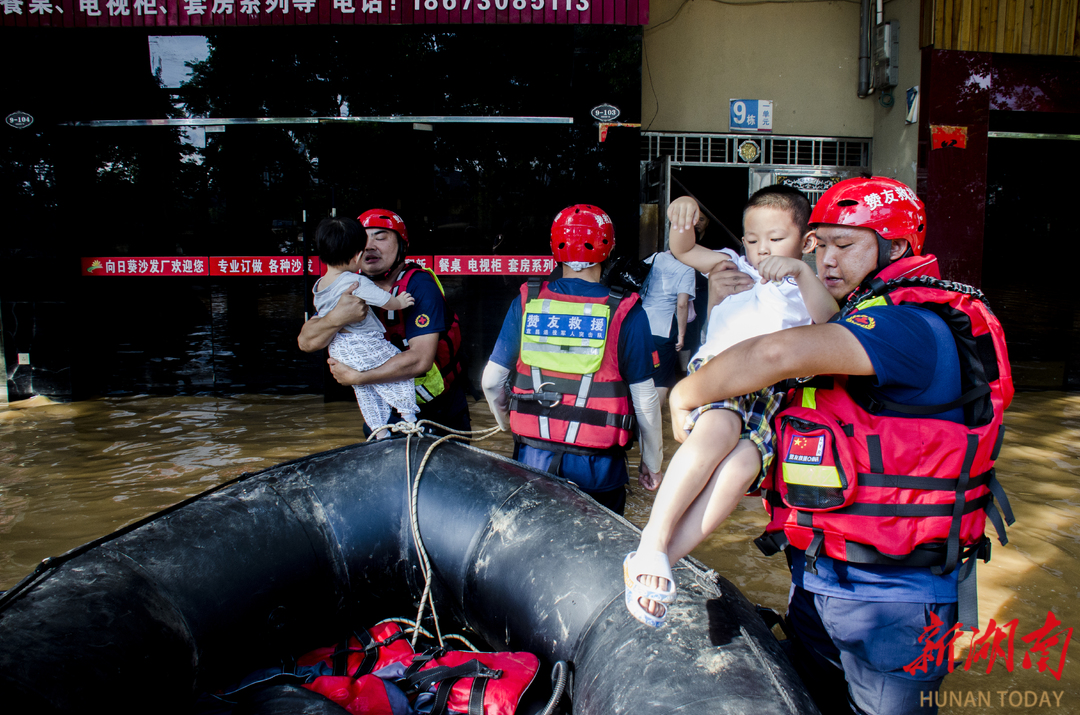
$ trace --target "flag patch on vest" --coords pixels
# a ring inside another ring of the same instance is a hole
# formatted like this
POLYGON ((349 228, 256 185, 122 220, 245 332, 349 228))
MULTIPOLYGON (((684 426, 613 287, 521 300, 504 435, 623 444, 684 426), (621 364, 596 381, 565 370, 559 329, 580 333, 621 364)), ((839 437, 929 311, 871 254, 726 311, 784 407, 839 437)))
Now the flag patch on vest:
POLYGON ((421 328, 427 327, 430 322, 429 316, 425 314, 421 314, 415 318, 415 323, 416 327, 421 328))
POLYGON ((582 338, 602 340, 607 338, 608 319, 604 317, 583 316, 560 314, 538 314, 532 313, 526 315, 524 330, 525 335, 538 336, 582 338))
POLYGON ((652 356, 654 365, 654 369, 658 369, 660 366, 660 359, 658 351, 653 351, 652 356))
POLYGON ((821 464, 824 450, 825 440, 824 435, 810 437, 802 435, 793 435, 784 461, 789 462, 807 464, 821 464))
POLYGON ((875 326, 874 318, 866 315, 856 314, 846 319, 846 322, 853 324, 866 329, 873 329, 875 326))

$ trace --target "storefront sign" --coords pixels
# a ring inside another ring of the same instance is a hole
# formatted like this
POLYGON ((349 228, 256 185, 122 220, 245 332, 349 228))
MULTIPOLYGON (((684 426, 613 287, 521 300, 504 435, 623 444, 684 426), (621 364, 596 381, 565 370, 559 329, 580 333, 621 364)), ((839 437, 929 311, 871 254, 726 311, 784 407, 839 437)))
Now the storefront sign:
POLYGON ((177 256, 175 257, 82 257, 82 275, 100 276, 208 276, 208 263, 206 257, 177 256))
POLYGON ((209 257, 210 276, 300 276, 305 275, 305 258, 301 256, 234 256, 230 257, 209 257))
POLYGON ((3 0, 3 27, 205 27, 281 25, 458 24, 593 24, 644 25, 648 23, 648 0, 3 0))
POLYGON ((441 256, 435 255, 434 270, 437 275, 547 275, 554 269, 555 263, 553 256, 493 256, 487 255, 467 256, 441 256))
MULTIPOLYGON (((317 256, 223 256, 201 257, 177 256, 173 257, 82 257, 82 275, 95 276, 209 276, 224 277, 257 276, 265 277, 323 275, 327 271, 317 256)), ((438 275, 548 275, 554 268, 555 262, 552 256, 447 255, 443 256, 410 256, 408 260, 426 268, 430 268, 438 275)))

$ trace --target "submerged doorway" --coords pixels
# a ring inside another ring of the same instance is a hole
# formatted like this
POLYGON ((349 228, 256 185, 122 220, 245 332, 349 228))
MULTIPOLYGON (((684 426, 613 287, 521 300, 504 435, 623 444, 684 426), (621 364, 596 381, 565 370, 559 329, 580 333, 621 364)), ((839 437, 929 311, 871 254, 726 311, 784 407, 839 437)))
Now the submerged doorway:
POLYGON ((1032 179, 1032 155, 1050 157, 1061 166, 1075 166, 1080 160, 1080 140, 1048 139, 1032 136, 1028 138, 990 138, 988 160, 982 287, 991 307, 1003 325, 1016 387, 1023 389, 1080 389, 1080 296, 1068 274, 1056 274, 1050 266, 1072 267, 1080 260, 1080 235, 1072 203, 1061 195, 1067 183, 1032 179))

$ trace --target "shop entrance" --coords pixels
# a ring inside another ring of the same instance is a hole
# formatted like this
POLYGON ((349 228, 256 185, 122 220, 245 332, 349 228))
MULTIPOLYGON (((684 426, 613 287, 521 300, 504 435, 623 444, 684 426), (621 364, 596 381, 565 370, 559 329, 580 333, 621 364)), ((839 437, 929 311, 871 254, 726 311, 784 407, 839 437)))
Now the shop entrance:
MULTIPOLYGON (((267 27, 208 36, 210 51, 186 83, 174 89, 162 86, 147 63, 148 36, 136 30, 9 33, 3 57, 41 57, 40 63, 23 63, 3 106, 35 116, 31 129, 5 131, 0 158, 0 190, 17 200, 5 218, 8 237, 0 264, 0 303, 11 400, 39 393, 68 400, 108 393, 322 392, 325 356, 300 353, 295 337, 311 308, 308 276, 167 276, 142 273, 109 278, 79 275, 82 258, 297 257, 313 255, 313 229, 324 216, 354 216, 372 206, 396 210, 407 220, 413 255, 547 255, 551 218, 565 205, 593 202, 611 213, 619 234, 633 237, 637 226, 636 131, 613 132, 602 144, 589 108, 606 103, 623 108, 622 121, 635 122, 640 100, 640 40, 634 27, 523 26, 430 28, 415 27, 267 27), (93 66, 114 74, 94 79, 59 64, 74 56, 94 58, 93 66), (183 125, 191 118, 219 119, 193 130, 183 125)), ((478 378, 520 277, 479 275, 442 281, 464 328, 471 373, 478 378)))
POLYGON ((1065 186, 1051 178, 1032 180, 1032 157, 1051 157, 1062 166, 1073 166, 1080 160, 1080 136, 1056 133, 1069 128, 1058 123, 1075 115, 1057 116, 1044 114, 992 112, 988 160, 982 288, 1004 328, 1016 387, 1023 389, 1080 389, 1080 298, 1066 272, 1080 260, 1080 236, 1071 202, 1061 196, 1065 186), (994 133, 1009 129, 1009 139, 994 133))

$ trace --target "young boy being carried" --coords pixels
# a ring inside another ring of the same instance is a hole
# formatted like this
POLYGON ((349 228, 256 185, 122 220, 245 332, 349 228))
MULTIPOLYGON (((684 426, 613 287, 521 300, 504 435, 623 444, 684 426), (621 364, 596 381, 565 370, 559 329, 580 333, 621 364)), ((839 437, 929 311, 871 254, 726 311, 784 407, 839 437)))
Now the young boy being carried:
MULTIPOLYGON (((654 627, 663 625, 667 604, 674 602, 676 585, 669 565, 688 554, 728 517, 742 497, 759 485, 774 456, 775 442, 771 421, 781 405, 783 393, 770 388, 734 399, 702 405, 683 420, 673 415, 673 432, 681 445, 671 460, 637 550, 628 555, 623 563, 627 607, 637 620, 654 627)), ((815 240, 807 225, 812 207, 801 192, 785 186, 769 186, 751 195, 743 214, 745 259, 729 249, 713 251, 696 244, 693 226, 698 214, 698 203, 688 196, 674 200, 669 207, 670 249, 676 258, 704 274, 736 268, 756 279, 752 288, 725 298, 710 313, 706 342, 691 360, 688 371, 693 372, 715 355, 743 340, 794 326, 827 322, 838 310, 837 304, 800 254, 813 251, 815 240)))
MULTIPOLYGON (((319 316, 323 316, 333 309, 345 292, 359 284, 352 292, 370 305, 396 312, 414 304, 414 299, 407 291, 395 296, 377 286, 359 270, 367 243, 367 233, 356 220, 349 218, 329 218, 321 221, 316 230, 316 247, 321 261, 327 265, 327 273, 317 281, 313 289, 315 307, 319 316)), ((400 351, 384 338, 385 328, 370 310, 365 320, 347 325, 335 335, 328 347, 330 357, 356 370, 369 370, 380 366, 400 351)), ((413 379, 354 386, 355 395, 368 428, 373 430, 387 423, 394 407, 406 422, 415 422, 417 409, 413 379)), ((390 436, 389 430, 382 429, 376 436, 380 439, 390 436)))

